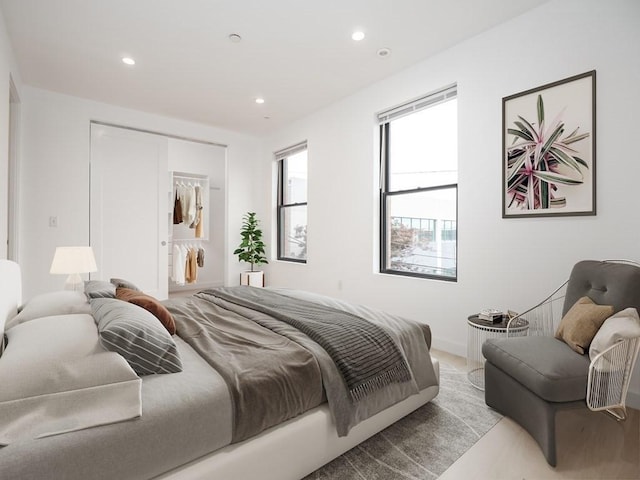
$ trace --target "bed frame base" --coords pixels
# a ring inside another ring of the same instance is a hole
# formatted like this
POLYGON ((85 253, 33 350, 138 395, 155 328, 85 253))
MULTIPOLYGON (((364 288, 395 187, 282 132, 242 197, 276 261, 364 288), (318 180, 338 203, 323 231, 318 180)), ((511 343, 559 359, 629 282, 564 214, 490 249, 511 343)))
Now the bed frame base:
MULTIPOLYGON (((219 479, 252 480, 259 478, 263 480, 299 480, 400 419, 431 400, 438 394, 439 386, 429 387, 355 426, 346 437, 338 437, 326 404, 314 409, 243 442, 226 447, 157 477, 156 480, 208 480, 219 479)), ((432 359, 437 377, 439 378, 439 365, 436 359, 432 359)))

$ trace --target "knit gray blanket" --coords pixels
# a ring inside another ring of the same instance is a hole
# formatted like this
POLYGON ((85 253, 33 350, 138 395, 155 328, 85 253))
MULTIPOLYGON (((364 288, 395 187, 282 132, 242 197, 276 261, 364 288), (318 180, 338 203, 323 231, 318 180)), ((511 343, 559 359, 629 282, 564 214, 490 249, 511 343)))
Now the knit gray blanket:
POLYGON ((352 401, 359 402, 368 395, 393 383, 409 382, 412 378, 410 370, 400 350, 392 338, 383 328, 356 315, 327 306, 280 294, 266 289, 249 287, 221 287, 204 291, 199 294, 212 295, 232 303, 267 314, 298 329, 321 346, 329 355, 335 364, 346 385, 352 401))

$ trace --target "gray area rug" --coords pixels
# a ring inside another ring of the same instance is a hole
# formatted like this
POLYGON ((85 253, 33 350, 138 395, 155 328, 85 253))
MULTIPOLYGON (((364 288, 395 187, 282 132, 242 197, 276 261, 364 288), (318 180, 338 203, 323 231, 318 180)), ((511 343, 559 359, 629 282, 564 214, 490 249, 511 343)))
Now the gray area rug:
POLYGON ((437 478, 500 420, 502 416, 485 405, 483 392, 473 387, 466 378, 466 373, 440 361, 440 392, 435 399, 303 479, 308 480, 387 480, 394 479, 428 480, 437 478))

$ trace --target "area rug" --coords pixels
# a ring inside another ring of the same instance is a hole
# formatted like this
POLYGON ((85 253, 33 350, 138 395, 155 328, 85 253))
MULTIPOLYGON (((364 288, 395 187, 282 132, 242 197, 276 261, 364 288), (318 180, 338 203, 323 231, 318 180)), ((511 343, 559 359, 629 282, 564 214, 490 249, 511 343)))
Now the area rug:
POLYGON ((469 383, 464 372, 440 361, 440 391, 435 399, 336 459, 307 476, 304 480, 393 480, 397 479, 428 480, 437 478, 502 418, 498 413, 488 408, 484 402, 484 394, 469 383))

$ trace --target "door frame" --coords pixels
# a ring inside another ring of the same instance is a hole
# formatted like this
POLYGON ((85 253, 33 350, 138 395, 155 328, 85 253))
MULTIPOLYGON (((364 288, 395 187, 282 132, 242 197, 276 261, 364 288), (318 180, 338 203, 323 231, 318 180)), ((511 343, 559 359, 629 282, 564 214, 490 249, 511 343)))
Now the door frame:
POLYGON ((19 195, 20 164, 18 158, 19 148, 21 108, 21 103, 19 95, 13 79, 10 74, 9 85, 9 124, 8 147, 8 205, 6 258, 18 262, 19 260, 19 204, 20 206, 19 195))
MULTIPOLYGON (((228 240, 226 232, 227 231, 228 207, 227 189, 228 175, 228 169, 227 158, 228 146, 225 144, 172 134, 113 123, 96 120, 90 120, 90 146, 94 126, 120 129, 138 133, 154 135, 170 139, 175 139, 217 147, 225 148, 224 186, 225 184, 224 213, 224 250, 227 251, 227 244, 228 240)), ((93 240, 91 234, 94 220, 91 213, 91 201, 94 197, 94 192, 92 192, 92 183, 93 175, 90 154, 89 175, 89 184, 90 196, 89 213, 89 244, 93 246, 93 240)), ((226 255, 223 267, 223 277, 226 282, 226 273, 228 269, 226 255)), ((169 275, 167 275, 166 281, 167 291, 167 295, 169 292, 169 275)), ((168 192, 172 187, 172 183, 168 181, 167 184, 168 192)), ((168 179, 170 176, 168 167, 167 171, 168 179)), ((169 254, 167 250, 167 265, 169 254)), ((169 199, 170 204, 173 199, 169 199)))

